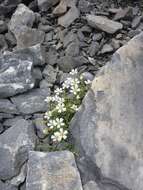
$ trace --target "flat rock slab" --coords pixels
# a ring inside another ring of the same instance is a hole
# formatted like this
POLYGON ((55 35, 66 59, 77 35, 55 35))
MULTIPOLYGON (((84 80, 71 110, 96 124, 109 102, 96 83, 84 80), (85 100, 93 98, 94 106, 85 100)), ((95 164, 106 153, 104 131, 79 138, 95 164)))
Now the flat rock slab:
POLYGON ((18 175, 22 166, 28 158, 28 151, 33 150, 35 146, 35 139, 34 128, 31 123, 23 119, 18 119, 12 126, 12 127, 7 130, 2 134, 0 136, 0 179, 5 180, 10 179, 15 176, 18 175))
POLYGON ((29 59, 27 55, 22 57, 18 56, 14 53, 6 53, 6 54, 0 57, 0 98, 3 98, 12 96, 26 91, 34 87, 34 84, 35 82, 32 75, 33 60, 29 59))
POLYGON ((32 114, 38 112, 43 112, 47 111, 47 103, 44 101, 48 95, 49 95, 50 91, 49 89, 34 89, 29 92, 24 94, 18 95, 10 99, 12 100, 12 101, 16 106, 18 110, 21 114, 32 114))
POLYGON ((114 21, 111 20, 106 17, 100 16, 91 15, 87 15, 86 18, 89 25, 94 28, 99 29, 110 34, 112 34, 123 28, 123 25, 121 23, 114 21))
POLYGON ((81 155, 91 159, 100 169, 103 177, 106 177, 123 189, 124 186, 129 189, 136 190, 142 190, 143 186, 143 145, 142 141, 143 133, 143 116, 142 118, 143 110, 143 55, 142 51, 143 47, 143 32, 141 34, 132 39, 128 44, 118 50, 114 55, 111 62, 108 64, 99 72, 92 85, 92 91, 88 93, 80 110, 76 115, 71 124, 71 130, 77 147, 85 152, 84 156, 81 152, 81 155))
POLYGON ((32 151, 29 153, 28 170, 26 185, 26 190, 82 190, 82 187, 79 173, 77 169, 73 154, 70 151, 54 152, 49 153, 37 152, 32 151))
POLYGON ((18 114, 18 111, 15 105, 10 102, 10 100, 6 99, 0 99, 0 112, 3 113, 18 114))

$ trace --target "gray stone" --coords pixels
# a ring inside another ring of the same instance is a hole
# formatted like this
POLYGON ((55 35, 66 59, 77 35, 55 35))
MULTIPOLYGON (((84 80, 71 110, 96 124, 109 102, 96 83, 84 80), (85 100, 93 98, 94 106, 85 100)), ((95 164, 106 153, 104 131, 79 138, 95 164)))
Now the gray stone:
POLYGON ((91 15, 87 15, 86 18, 87 20, 89 25, 94 28, 99 29, 105 32, 112 34, 122 29, 123 27, 123 25, 121 23, 114 21, 111 20, 106 17, 100 16, 91 15))
POLYGON ((25 162, 28 158, 28 151, 33 150, 35 146, 35 138, 34 129, 32 125, 27 121, 23 119, 21 119, 19 120, 13 124, 13 126, 4 132, 0 137, 0 150, 1 154, 0 159, 0 166, 1 164, 0 171, 0 179, 6 180, 11 178, 19 174, 21 167, 25 162))
POLYGON ((36 29, 30 28, 26 26, 23 26, 20 33, 16 36, 17 42, 17 48, 25 48, 36 45, 37 44, 42 43, 44 40, 45 35, 44 32, 36 29))
POLYGON ((97 42, 95 42, 93 41, 90 46, 88 51, 90 56, 92 57, 96 55, 95 54, 99 51, 100 47, 99 43, 97 42))
POLYGON ((92 81, 94 79, 94 75, 89 72, 85 72, 83 73, 82 74, 83 78, 86 80, 88 80, 92 81))
POLYGON ((8 47, 7 42, 6 44, 5 36, 1 34, 0 35, 0 53, 3 53, 8 47))
POLYGON ((0 33, 5 33, 8 29, 7 24, 2 20, 0 20, 0 33))
POLYGON ((79 172, 78 172, 74 158, 74 156, 71 152, 67 151, 46 153, 40 152, 36 152, 32 151, 29 153, 28 170, 26 185, 26 190, 42 190, 40 189, 53 190, 82 190, 82 187, 79 172))
POLYGON ((62 16, 58 18, 58 24, 62 26, 67 27, 71 25, 78 17, 79 19, 79 12, 77 8, 75 7, 77 6, 72 6, 68 11, 67 13, 62 16))
POLYGON ((14 37, 13 33, 9 32, 5 34, 5 38, 9 46, 11 47, 15 46, 17 42, 15 36, 14 37))
POLYGON ((91 181, 90 181, 84 185, 83 188, 85 190, 101 190, 96 183, 97 182, 91 181))
POLYGON ((53 67, 54 66, 48 65, 47 65, 44 70, 43 73, 43 75, 49 85, 54 84, 56 80, 57 76, 58 69, 53 67))
POLYGON ((2 123, 0 123, 0 134, 4 131, 4 127, 2 123))
POLYGON ((21 114, 31 114, 39 112, 45 112, 47 109, 47 105, 45 101, 44 102, 45 98, 49 95, 49 89, 34 89, 32 90, 27 93, 19 95, 16 96, 11 98, 11 101, 14 103, 21 114))
POLYGON ((133 14, 132 9, 132 7, 128 7, 124 9, 121 8, 117 9, 117 12, 115 16, 114 15, 114 20, 126 19, 130 19, 128 18, 132 19, 133 14))
POLYGON ((69 72, 73 69, 77 67, 79 67, 87 63, 88 61, 82 56, 75 57, 69 56, 63 56, 65 57, 61 57, 58 61, 58 65, 61 70, 65 72, 69 72))
POLYGON ((80 52, 79 47, 79 42, 77 41, 75 42, 73 42, 69 44, 65 51, 66 53, 66 55, 71 56, 78 56, 80 52))
POLYGON ((139 26, 140 22, 141 22, 142 16, 137 16, 133 19, 132 24, 132 28, 135 29, 139 26))
POLYGON ((42 66, 45 62, 45 49, 40 43, 38 44, 37 44, 33 46, 21 49, 19 49, 13 52, 15 53, 15 54, 21 58, 24 57, 29 57, 27 58, 32 60, 30 61, 33 61, 34 66, 42 66))
POLYGON ((35 13, 32 11, 27 7, 23 4, 19 4, 14 14, 13 14, 9 24, 9 29, 15 36, 16 37, 21 33, 23 26, 32 27, 35 20, 35 13))
POLYGON ((101 52, 102 54, 107 53, 113 52, 114 49, 113 48, 110 44, 106 44, 102 47, 101 52))
POLYGON ((114 55, 111 62, 104 66, 98 74, 93 82, 91 89, 84 99, 83 104, 72 121, 71 126, 71 130, 76 147, 79 149, 79 154, 94 163, 91 165, 100 168, 102 179, 106 178, 108 184, 114 184, 117 188, 113 189, 125 189, 142 190, 143 184, 143 172, 142 174, 143 166, 143 146, 142 142, 143 130, 142 131, 143 119, 142 115, 143 109, 143 84, 143 66, 142 68, 143 60, 142 48, 143 44, 143 33, 134 38, 126 45, 119 49, 114 55))
POLYGON ((3 123, 3 125, 5 128, 9 128, 10 127, 16 122, 20 119, 22 119, 22 116, 16 116, 13 118, 6 119, 3 123))
POLYGON ((50 65, 55 65, 57 63, 58 55, 56 49, 52 47, 51 46, 49 50, 46 54, 46 63, 50 65))
POLYGON ((32 60, 30 58, 29 60, 27 56, 21 57, 19 56, 14 53, 5 53, 4 55, 0 57, 0 96, 1 98, 8 97, 24 92, 34 87, 34 80, 31 73, 32 68, 33 64, 32 60))
POLYGON ((11 103, 8 99, 0 99, 0 112, 14 114, 18 114, 18 111, 15 105, 11 103))
POLYGON ((60 0, 38 0, 38 6, 41 11, 44 12, 46 11, 54 5, 58 3, 60 0))
POLYGON ((4 183, 1 181, 0 182, 0 189, 3 190, 18 190, 18 188, 16 187, 11 186, 10 184, 4 183))
POLYGON ((34 123, 38 137, 40 138, 44 138, 47 136, 43 133, 44 129, 48 128, 47 127, 45 122, 44 124, 44 120, 43 117, 41 118, 36 118, 34 121, 34 123))

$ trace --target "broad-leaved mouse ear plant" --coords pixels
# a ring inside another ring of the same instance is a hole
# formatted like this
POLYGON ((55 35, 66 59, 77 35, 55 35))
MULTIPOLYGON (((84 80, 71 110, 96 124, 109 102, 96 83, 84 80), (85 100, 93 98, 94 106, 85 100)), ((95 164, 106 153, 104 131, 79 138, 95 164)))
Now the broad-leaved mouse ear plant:
POLYGON ((84 97, 90 86, 91 81, 88 80, 88 81, 83 78, 82 75, 78 75, 78 71, 75 69, 70 72, 70 77, 62 84, 61 88, 57 88, 53 93, 53 95, 47 97, 45 100, 49 105, 49 110, 45 113, 44 118, 47 128, 44 129, 43 133, 46 134, 50 141, 50 145, 52 148, 52 150, 62 150, 58 147, 62 147, 62 149, 66 149, 68 147, 63 147, 63 145, 68 144, 69 130, 69 125, 71 120, 81 104, 82 100, 84 97))

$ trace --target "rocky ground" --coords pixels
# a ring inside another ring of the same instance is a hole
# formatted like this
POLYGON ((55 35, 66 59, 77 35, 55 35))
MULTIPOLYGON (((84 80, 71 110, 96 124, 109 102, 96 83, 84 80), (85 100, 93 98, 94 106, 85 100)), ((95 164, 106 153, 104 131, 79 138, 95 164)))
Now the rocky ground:
POLYGON ((88 0, 0 0, 0 190, 103 190, 142 190, 143 184, 143 153, 142 140, 142 99, 143 91, 142 84, 143 78, 142 63, 143 59, 142 54, 142 50, 143 34, 140 34, 143 28, 143 17, 142 13, 143 5, 143 1, 124 1, 120 0, 114 1, 88 0), (67 151, 48 153, 36 151, 35 152, 38 142, 47 143, 42 132, 45 126, 42 122, 44 112, 47 111, 47 104, 44 100, 47 96, 69 76, 69 72, 74 68, 78 69, 79 73, 83 73, 86 79, 93 80, 92 91, 88 93, 80 109, 75 116, 71 124, 71 131, 73 138, 73 142, 79 153, 76 160, 71 152, 67 151), (138 36, 131 41, 129 40, 138 34, 138 36), (112 62, 110 61, 113 54, 112 62))

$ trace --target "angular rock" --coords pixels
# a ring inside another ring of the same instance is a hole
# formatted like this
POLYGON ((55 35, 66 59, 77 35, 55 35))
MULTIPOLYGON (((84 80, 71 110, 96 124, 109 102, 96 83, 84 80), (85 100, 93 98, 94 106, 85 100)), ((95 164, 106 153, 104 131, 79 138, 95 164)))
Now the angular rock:
POLYGON ((38 6, 41 11, 44 12, 46 11, 54 5, 58 3, 60 0, 38 0, 38 6))
POLYGON ((67 27, 71 25, 78 17, 79 19, 79 12, 77 8, 75 7, 77 6, 72 6, 68 11, 67 13, 60 17, 59 16, 58 23, 58 24, 64 27, 67 27))
POLYGON ((0 166, 1 164, 0 171, 0 179, 5 180, 10 179, 15 176, 19 174, 21 167, 28 158, 28 151, 33 150, 35 146, 35 138, 34 129, 32 125, 27 121, 23 119, 21 119, 19 120, 13 124, 13 126, 4 132, 0 137, 0 154, 1 152, 0 159, 0 166))
POLYGON ((8 99, 0 99, 0 112, 5 113, 18 114, 18 111, 15 105, 11 103, 8 99))
POLYGON ((65 57, 61 57, 58 61, 58 65, 61 70, 65 72, 69 72, 73 69, 77 67, 79 67, 83 65, 88 62, 83 56, 74 57, 70 56, 63 56, 65 57))
POLYGON ((43 75, 46 80, 48 84, 54 84, 56 81, 58 70, 50 65, 47 65, 44 70, 43 73, 43 75))
POLYGON ((82 190, 82 187, 79 173, 77 169, 73 154, 69 151, 55 152, 48 153, 38 152, 31 151, 29 154, 28 169, 28 171, 26 183, 26 190, 35 190, 33 189, 39 190, 43 189, 62 190, 82 190))
POLYGON ((53 14, 57 16, 61 16, 62 14, 66 13, 68 6, 67 8, 67 4, 65 0, 61 0, 61 1, 57 7, 53 10, 53 14))
POLYGON ((21 114, 31 114, 39 112, 45 112, 47 109, 47 105, 45 101, 44 101, 47 96, 48 96, 50 92, 49 93, 49 89, 34 89, 32 90, 27 93, 22 94, 11 98, 11 100, 16 106, 18 110, 21 114))
POLYGON ((35 13, 32 11, 27 7, 23 4, 19 4, 17 8, 10 21, 9 25, 9 29, 15 36, 16 37, 20 34, 23 27, 23 26, 32 27, 35 20, 35 13))
POLYGON ((44 40, 45 35, 44 32, 39 30, 30 28, 26 26, 23 26, 20 33, 16 36, 17 42, 17 48, 25 48, 36 45, 37 44, 39 44, 43 42, 44 40))
POLYGON ((102 68, 93 82, 91 90, 85 98, 83 104, 71 123, 71 130, 76 147, 80 152, 80 156, 84 157, 88 160, 91 160, 93 167, 96 166, 100 169, 100 179, 107 179, 108 184, 114 184, 117 188, 113 189, 125 189, 142 190, 143 184, 143 147, 142 140, 143 132, 142 127, 143 123, 143 119, 142 115, 143 111, 143 68, 143 56, 142 52, 143 40, 143 33, 132 39, 129 43, 118 50, 114 55, 111 62, 102 68))
POLYGON ((141 22, 142 16, 137 16, 133 19, 132 24, 132 28, 135 29, 139 26, 140 22, 141 22))
POLYGON ((114 18, 114 20, 126 19, 130 19, 128 18, 132 19, 133 14, 132 9, 132 7, 128 7, 124 9, 120 8, 118 9, 116 14, 114 18))
POLYGON ((102 47, 101 52, 102 54, 107 53, 113 52, 114 49, 113 48, 110 44, 106 44, 102 47))
POLYGON ((33 62, 26 56, 22 57, 22 58, 13 53, 7 53, 0 57, 0 96, 1 98, 8 97, 24 92, 34 87, 34 80, 31 73, 33 62))
POLYGON ((115 21, 113 21, 107 18, 102 16, 88 15, 87 14, 86 18, 89 25, 94 28, 99 29, 110 34, 112 34, 122 29, 123 27, 124 26, 120 23, 115 21))
POLYGON ((31 60, 35 66, 42 66, 45 62, 45 49, 44 47, 39 44, 41 43, 37 44, 33 46, 21 49, 16 50, 14 53, 20 58, 24 57, 28 57, 28 59, 32 59, 31 60))
POLYGON ((2 20, 0 20, 0 33, 5 33, 8 29, 7 24, 2 20))
POLYGON ((41 118, 37 118, 34 120, 34 124, 36 129, 37 134, 39 138, 43 138, 47 136, 43 133, 44 129, 48 128, 47 127, 45 123, 44 122, 43 117, 41 118))

